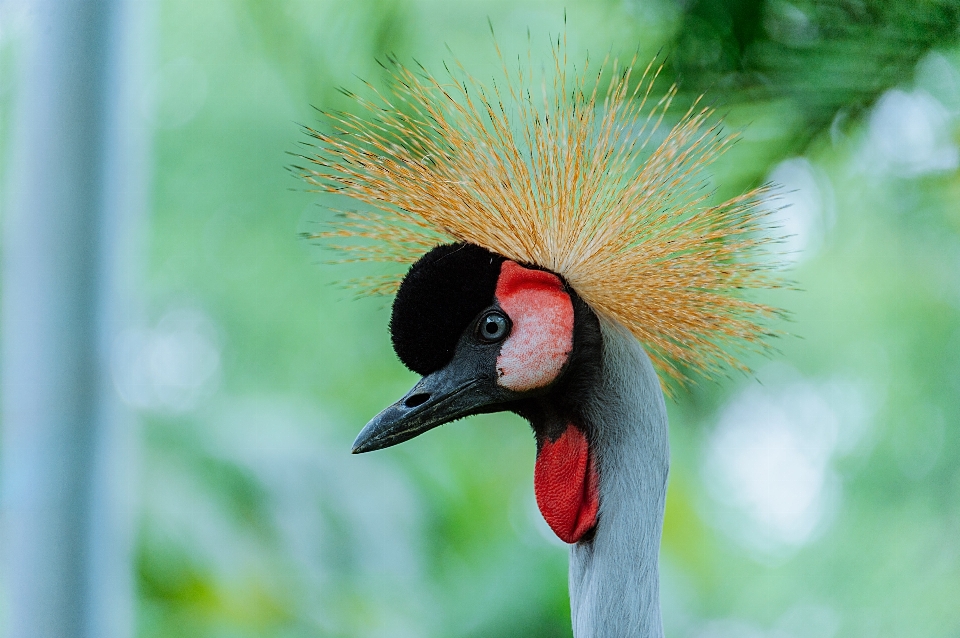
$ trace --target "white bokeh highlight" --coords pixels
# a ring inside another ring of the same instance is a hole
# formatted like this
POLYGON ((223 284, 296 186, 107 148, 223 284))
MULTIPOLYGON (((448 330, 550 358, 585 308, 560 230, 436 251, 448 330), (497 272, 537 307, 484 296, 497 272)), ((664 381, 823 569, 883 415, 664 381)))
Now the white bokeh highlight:
POLYGON ((771 211, 770 220, 775 229, 773 234, 781 241, 780 251, 784 259, 794 263, 803 261, 815 255, 823 243, 825 234, 833 224, 834 210, 833 189, 825 174, 804 157, 786 159, 776 166, 767 177, 767 182, 774 185, 774 190, 766 198, 764 204, 771 211))
POLYGON ((169 311, 160 319, 155 328, 128 330, 120 335, 115 346, 112 369, 115 386, 122 400, 135 409, 164 411, 182 413, 195 409, 206 398, 212 395, 219 386, 221 360, 218 331, 211 319, 199 310, 186 308, 169 311))
POLYGON ((857 384, 840 380, 821 382, 806 380, 794 374, 788 374, 792 379, 765 387, 752 385, 734 397, 719 413, 715 427, 705 444, 702 476, 713 503, 708 518, 732 537, 762 558, 775 559, 789 554, 813 540, 830 520, 841 499, 842 481, 831 462, 854 451, 863 440, 868 420, 865 393, 857 384))
POLYGON ((891 89, 882 95, 870 113, 867 139, 861 153, 860 162, 862 169, 866 172, 897 175, 903 177, 913 177, 956 170, 960 161, 960 153, 952 138, 953 116, 943 104, 924 89, 915 89, 909 92, 899 89, 891 89))

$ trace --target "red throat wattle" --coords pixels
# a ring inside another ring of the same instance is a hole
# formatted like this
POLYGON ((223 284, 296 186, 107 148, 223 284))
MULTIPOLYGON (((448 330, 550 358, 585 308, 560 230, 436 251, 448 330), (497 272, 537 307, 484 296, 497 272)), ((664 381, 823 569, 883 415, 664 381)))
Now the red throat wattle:
MULTIPOLYGON (((502 347, 497 362, 498 382, 501 386, 518 391, 526 391, 547 386, 554 382, 566 364, 573 346, 574 312, 571 299, 559 277, 546 271, 525 268, 507 259, 503 264, 496 290, 496 299, 513 321, 513 331, 502 347)), ((586 437, 575 425, 569 424, 565 432, 554 441, 544 441, 538 454, 535 467, 534 482, 537 503, 545 520, 561 540, 568 543, 576 543, 595 526, 598 509, 597 475, 586 437)))
POLYGON ((534 474, 534 486, 537 503, 544 519, 561 540, 568 543, 576 543, 595 526, 598 512, 598 482, 594 461, 585 434, 571 423, 556 441, 545 440, 537 456, 534 474))

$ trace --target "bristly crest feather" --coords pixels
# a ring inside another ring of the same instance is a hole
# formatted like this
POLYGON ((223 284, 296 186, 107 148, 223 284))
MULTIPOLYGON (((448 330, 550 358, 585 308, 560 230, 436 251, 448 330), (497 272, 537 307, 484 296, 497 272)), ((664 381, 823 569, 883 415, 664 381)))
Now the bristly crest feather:
MULTIPOLYGON (((331 133, 308 128, 310 153, 300 156, 310 164, 293 169, 319 190, 346 195, 370 206, 367 210, 341 213, 328 231, 312 235, 330 244, 345 239, 350 260, 412 262, 438 244, 456 241, 474 243, 522 264, 534 265, 560 274, 601 318, 623 324, 645 346, 657 369, 682 384, 692 373, 715 377, 727 366, 743 370, 737 353, 766 350, 767 324, 779 311, 743 298, 742 292, 779 286, 769 254, 768 209, 760 205, 763 187, 717 205, 702 173, 729 145, 732 137, 723 135, 710 110, 696 103, 665 133, 660 125, 677 91, 674 85, 659 100, 651 97, 660 68, 649 63, 639 80, 632 71, 637 58, 624 68, 612 61, 589 74, 589 64, 568 78, 565 46, 556 43, 553 50, 556 73, 535 83, 530 64, 512 77, 504 63, 505 84, 482 85, 461 67, 449 69, 444 82, 420 68, 413 70, 390 60, 388 91, 370 88, 372 99, 353 96, 368 114, 329 114, 331 133), (605 80, 604 66, 613 73, 605 80)), ((371 292, 394 291, 399 277, 370 281, 371 292)))

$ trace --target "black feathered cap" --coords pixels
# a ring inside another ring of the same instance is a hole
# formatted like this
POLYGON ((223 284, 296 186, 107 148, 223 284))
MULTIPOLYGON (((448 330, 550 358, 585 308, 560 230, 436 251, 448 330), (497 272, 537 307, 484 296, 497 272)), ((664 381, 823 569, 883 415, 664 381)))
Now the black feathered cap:
POLYGON ((494 302, 497 281, 504 258, 482 247, 464 242, 438 246, 427 253, 411 266, 400 285, 393 305, 390 326, 391 337, 396 354, 409 369, 421 375, 427 375, 444 367, 452 358, 461 334, 480 312, 494 302))

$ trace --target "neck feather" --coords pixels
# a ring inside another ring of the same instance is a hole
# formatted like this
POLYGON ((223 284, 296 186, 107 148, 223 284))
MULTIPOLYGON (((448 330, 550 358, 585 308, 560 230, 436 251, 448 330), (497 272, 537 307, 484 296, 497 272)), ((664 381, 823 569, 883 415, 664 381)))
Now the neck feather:
POLYGON ((601 322, 603 341, 602 369, 594 391, 587 396, 583 412, 594 433, 594 447, 599 475, 600 511, 596 532, 590 539, 571 546, 569 575, 572 618, 575 638, 596 638, 614 636, 621 638, 659 638, 663 635, 660 611, 658 562, 669 464, 669 451, 666 408, 657 376, 645 352, 636 340, 622 328, 607 322, 601 322))

